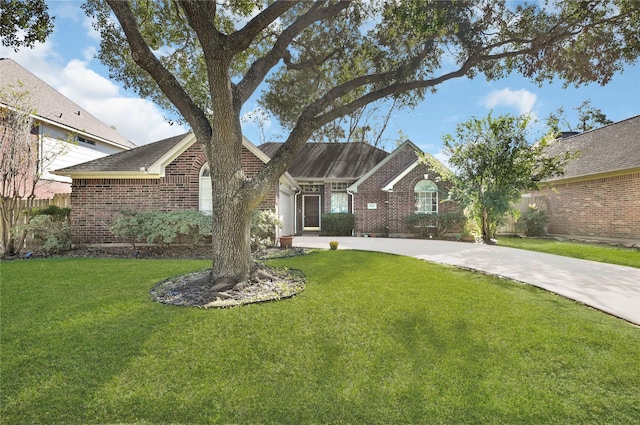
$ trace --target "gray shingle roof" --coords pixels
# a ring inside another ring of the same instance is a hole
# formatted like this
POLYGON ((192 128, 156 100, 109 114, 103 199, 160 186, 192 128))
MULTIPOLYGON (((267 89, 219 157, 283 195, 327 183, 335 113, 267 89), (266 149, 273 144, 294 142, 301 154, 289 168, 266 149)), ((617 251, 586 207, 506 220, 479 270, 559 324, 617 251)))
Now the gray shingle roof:
POLYGON ((69 167, 54 171, 57 175, 63 175, 67 173, 76 174, 86 172, 138 172, 142 168, 147 168, 153 164, 169 151, 183 140, 190 133, 186 133, 121 152, 69 167))
MULTIPOLYGON (((387 156, 387 152, 364 143, 307 143, 297 154, 289 167, 288 171, 295 179, 337 179, 354 180, 359 178, 387 156)), ((257 147, 272 158, 283 143, 266 143, 257 147)))
POLYGON ((581 134, 557 140, 548 149, 549 154, 556 155, 568 150, 572 152, 580 151, 579 157, 569 163, 566 168, 564 175, 553 179, 551 181, 563 180, 635 169, 640 169, 640 115, 581 134))
POLYGON ((0 87, 6 88, 11 85, 17 88, 19 82, 23 84, 25 89, 30 93, 36 108, 36 115, 55 123, 70 127, 76 131, 86 133, 107 141, 115 145, 126 148, 131 148, 136 146, 112 128, 82 108, 11 59, 5 58, 0 58, 0 87))

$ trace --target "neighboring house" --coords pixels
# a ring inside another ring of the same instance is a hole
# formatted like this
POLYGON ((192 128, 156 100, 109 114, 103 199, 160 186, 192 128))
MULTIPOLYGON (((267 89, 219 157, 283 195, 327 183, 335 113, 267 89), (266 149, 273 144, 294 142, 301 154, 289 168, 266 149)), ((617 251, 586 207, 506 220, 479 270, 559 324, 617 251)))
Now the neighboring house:
MULTIPOLYGON (((415 234, 416 230, 406 224, 406 218, 417 212, 430 213, 446 212, 456 207, 452 204, 440 202, 447 197, 445 185, 434 171, 420 162, 416 153, 421 150, 409 140, 390 153, 363 143, 307 143, 295 157, 288 171, 301 187, 301 192, 296 195, 296 232, 317 231, 322 227, 321 214, 349 212, 356 216, 356 235, 374 235, 406 236, 415 234)), ((280 147, 280 143, 267 143, 258 147, 272 157, 280 147)))
POLYGON ((565 151, 578 152, 578 157, 569 163, 563 176, 545 182, 545 188, 542 192, 545 196, 550 222, 547 230, 549 234, 575 237, 632 240, 640 240, 640 115, 631 118, 590 131, 557 140, 549 147, 549 154, 556 155, 565 151))
MULTIPOLYGON (((209 214, 212 209, 212 200, 210 172, 205 156, 193 133, 187 133, 81 164, 57 170, 55 174, 71 177, 73 181, 71 196, 71 221, 74 240, 83 243, 95 244, 119 242, 109 230, 119 215, 125 212, 189 210, 199 210, 209 214)), ((258 208, 276 211, 283 225, 280 234, 293 234, 293 195, 299 188, 293 179, 286 173, 280 179, 278 187, 274 187, 258 208)), ((246 139, 244 139, 242 162, 245 175, 251 179, 270 159, 246 139)))
MULTIPOLYGON (((57 193, 69 193, 71 189, 71 177, 50 174, 51 170, 67 167, 135 147, 135 145, 112 128, 95 117, 57 91, 11 59, 0 58, 0 87, 4 93, 13 90, 28 92, 35 107, 35 118, 38 125, 33 132, 38 140, 38 150, 42 164, 41 179, 36 188, 36 198, 50 198, 57 193), (45 160, 52 152, 54 157, 52 161, 45 160)), ((7 107, 0 97, 0 108, 7 107)))

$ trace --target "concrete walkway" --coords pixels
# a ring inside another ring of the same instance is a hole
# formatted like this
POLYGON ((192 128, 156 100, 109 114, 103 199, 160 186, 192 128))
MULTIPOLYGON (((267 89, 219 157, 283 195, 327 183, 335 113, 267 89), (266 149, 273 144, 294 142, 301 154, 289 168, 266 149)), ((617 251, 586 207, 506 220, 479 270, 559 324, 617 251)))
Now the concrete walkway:
POLYGON ((633 323, 640 326, 640 269, 511 248, 469 243, 429 240, 383 238, 296 236, 293 241, 294 246, 299 247, 328 249, 330 240, 338 240, 340 249, 351 249, 381 252, 415 257, 424 260, 476 270, 533 285, 577 301, 633 323))

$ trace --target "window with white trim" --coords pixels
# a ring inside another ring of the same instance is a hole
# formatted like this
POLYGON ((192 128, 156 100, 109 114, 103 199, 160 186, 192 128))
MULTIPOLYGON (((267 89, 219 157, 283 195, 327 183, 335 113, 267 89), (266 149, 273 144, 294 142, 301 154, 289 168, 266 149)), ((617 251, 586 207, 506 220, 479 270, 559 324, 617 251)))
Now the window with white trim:
POLYGON ((416 209, 416 213, 438 213, 438 195, 437 186, 433 181, 427 180, 420 180, 415 186, 414 190, 416 203, 415 202, 416 209))
POLYGON ((321 189, 321 185, 313 184, 302 184, 301 187, 303 192, 308 193, 320 193, 321 189))
POLYGON ((347 190, 348 184, 347 182, 331 182, 331 213, 349 213, 349 207, 347 190))
POLYGON ((205 164, 202 168, 200 172, 199 183, 199 210, 204 213, 211 215, 212 213, 212 189, 209 164, 205 164))

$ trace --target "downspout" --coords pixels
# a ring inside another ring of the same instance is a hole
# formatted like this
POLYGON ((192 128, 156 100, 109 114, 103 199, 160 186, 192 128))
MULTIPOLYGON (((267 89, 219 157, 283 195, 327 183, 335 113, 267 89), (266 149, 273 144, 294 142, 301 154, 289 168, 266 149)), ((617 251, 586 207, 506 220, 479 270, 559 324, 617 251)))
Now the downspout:
POLYGON ((296 189, 296 190, 294 193, 294 235, 297 235, 297 198, 298 194, 302 191, 300 189, 296 189))
MULTIPOLYGON (((354 197, 354 193, 352 193, 347 187, 347 192, 351 197, 351 207, 352 213, 355 217, 355 208, 354 197)), ((352 231, 352 235, 353 237, 355 233, 355 229, 353 229, 352 231)))

